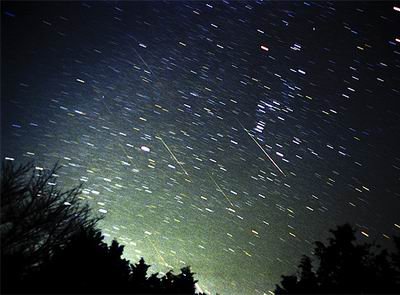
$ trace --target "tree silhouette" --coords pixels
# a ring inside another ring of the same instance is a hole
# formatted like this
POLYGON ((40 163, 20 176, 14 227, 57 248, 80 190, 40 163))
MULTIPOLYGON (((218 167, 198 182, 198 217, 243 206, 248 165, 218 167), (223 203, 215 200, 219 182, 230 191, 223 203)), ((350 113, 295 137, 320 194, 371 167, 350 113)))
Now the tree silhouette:
POLYGON ((191 272, 190 267, 185 267, 181 268, 181 273, 175 275, 172 270, 168 271, 161 279, 161 285, 162 289, 160 291, 164 294, 196 294, 195 289, 195 285, 198 281, 194 279, 194 273, 191 272))
POLYGON ((98 219, 90 214, 89 207, 78 199, 81 189, 81 185, 66 191, 61 191, 57 186, 57 173, 61 166, 56 164, 52 169, 48 170, 40 168, 35 169, 34 165, 30 163, 16 167, 9 160, 2 163, 1 188, 1 217, 0 222, 2 266, 8 270, 7 272, 2 271, 2 288, 15 287, 19 286, 27 271, 40 266, 43 261, 53 254, 53 250, 57 247, 63 247, 80 228, 93 228, 98 219))
POLYGON ((84 230, 80 234, 73 238, 69 244, 64 248, 56 251, 52 259, 42 265, 41 269, 31 277, 29 281, 24 282, 29 288, 30 292, 43 293, 60 293, 60 290, 67 293, 120 293, 143 294, 195 294, 193 274, 189 267, 183 268, 181 273, 174 277, 172 284, 165 284, 167 275, 163 277, 159 278, 157 273, 147 277, 147 271, 150 266, 146 264, 142 257, 138 263, 130 264, 128 260, 122 258, 123 248, 114 240, 110 246, 105 243, 100 231, 94 230, 84 230))
POLYGON ((158 273, 153 274, 148 277, 147 272, 151 265, 146 264, 142 257, 139 262, 134 265, 131 263, 131 270, 129 282, 129 290, 134 292, 134 294, 196 294, 195 285, 198 281, 194 279, 194 273, 192 273, 189 266, 182 268, 179 274, 175 275, 172 270, 168 271, 164 276, 158 277, 158 273))
POLYGON ((69 293, 119 293, 123 291, 129 276, 129 261, 121 257, 123 253, 123 246, 121 246, 115 241, 109 246, 104 242, 100 230, 82 230, 82 231, 74 237, 66 247, 55 251, 54 256, 48 262, 43 264, 39 272, 35 273, 27 284, 32 291, 43 293, 58 293, 61 291, 69 293))
POLYGON ((99 219, 91 215, 90 208, 79 200, 81 185, 65 192, 58 189, 56 182, 60 166, 56 164, 52 170, 37 169, 31 164, 16 167, 11 163, 3 163, 1 181, 1 221, 0 226, 1 240, 1 292, 6 293, 94 293, 165 294, 196 294, 194 276, 189 267, 184 267, 177 276, 171 271, 160 278, 158 273, 147 276, 149 267, 142 258, 138 263, 132 264, 122 257, 124 246, 113 240, 110 246, 103 241, 104 237, 95 226, 99 219))
POLYGON ((310 290, 316 290, 316 286, 315 279, 316 281, 316 276, 312 269, 312 262, 310 258, 308 256, 304 255, 301 260, 300 264, 299 265, 300 275, 300 279, 298 284, 298 288, 301 293, 305 293, 310 290))
POLYGON ((191 272, 190 267, 184 267, 182 268, 181 269, 181 273, 176 276, 175 283, 177 293, 184 294, 195 294, 195 285, 198 281, 194 279, 194 274, 195 273, 191 272))
POLYGON ((398 262, 399 245, 398 238, 394 238, 397 245, 397 253, 391 255, 385 250, 378 253, 372 249, 372 245, 368 244, 364 244, 360 245, 355 243, 355 232, 349 224, 345 224, 330 231, 334 237, 329 238, 327 245, 319 241, 315 243, 314 255, 317 261, 318 268, 314 272, 311 258, 307 256, 303 256, 299 266, 298 275, 282 276, 281 284, 276 286, 275 294, 314 293, 395 293, 400 291, 400 270, 398 262))
POLYGON ((139 262, 133 265, 133 264, 130 265, 131 271, 129 279, 129 284, 132 290, 136 290, 136 292, 141 293, 145 293, 154 288, 160 287, 157 281, 158 278, 153 276, 152 282, 153 286, 150 286, 149 282, 149 278, 147 278, 147 271, 149 267, 150 269, 150 265, 147 265, 142 257, 139 261, 139 262))

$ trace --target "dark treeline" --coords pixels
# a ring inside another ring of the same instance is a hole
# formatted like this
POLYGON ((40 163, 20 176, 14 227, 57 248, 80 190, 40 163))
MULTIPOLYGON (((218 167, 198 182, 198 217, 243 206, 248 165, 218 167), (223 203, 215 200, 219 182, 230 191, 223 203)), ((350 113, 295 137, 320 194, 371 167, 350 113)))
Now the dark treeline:
POLYGON ((327 243, 315 242, 315 248, 313 252, 314 259, 316 263, 314 268, 312 259, 308 256, 303 256, 298 267, 298 271, 296 275, 282 276, 281 284, 276 286, 275 294, 366 294, 371 293, 378 294, 389 293, 400 294, 400 237, 394 237, 395 249, 395 253, 390 253, 386 250, 380 250, 378 245, 368 244, 356 244, 355 230, 349 224, 345 224, 330 231, 334 237, 329 238, 327 243))
POLYGON ((95 227, 99 219, 91 214, 89 206, 79 199, 81 186, 65 191, 60 190, 56 184, 58 176, 59 164, 49 171, 35 168, 32 164, 16 167, 7 160, 2 166, 1 187, 1 289, 2 293, 119 293, 142 294, 196 294, 194 274, 189 267, 183 267, 180 273, 174 274, 172 270, 161 276, 157 273, 147 274, 149 267, 142 258, 138 263, 132 264, 122 257, 124 247, 114 240, 111 245, 105 244, 101 232, 95 227))
MULTIPOLYGON (((1 220, 0 224, 1 242, 1 293, 98 293, 161 294, 196 294, 194 273, 187 267, 183 267, 177 275, 172 270, 163 275, 156 273, 148 274, 149 265, 142 259, 136 263, 131 263, 122 257, 124 246, 113 240, 110 246, 104 242, 102 233, 95 227, 99 219, 92 214, 88 205, 80 199, 81 186, 65 191, 60 190, 57 185, 59 165, 50 170, 37 169, 31 164, 16 167, 9 160, 2 164, 1 183, 1 220)), ((282 276, 282 280, 275 290, 277 294, 344 293, 400 293, 400 238, 394 238, 396 252, 390 253, 370 244, 355 244, 355 232, 351 226, 347 224, 332 230, 333 237, 329 239, 327 244, 316 242, 314 253, 315 266, 309 256, 303 256, 296 275, 282 276)))

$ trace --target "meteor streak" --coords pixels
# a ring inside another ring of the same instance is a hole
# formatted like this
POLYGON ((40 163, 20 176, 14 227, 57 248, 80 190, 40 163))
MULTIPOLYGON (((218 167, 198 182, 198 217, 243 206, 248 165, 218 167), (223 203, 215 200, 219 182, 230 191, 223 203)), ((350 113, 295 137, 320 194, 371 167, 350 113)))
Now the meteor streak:
POLYGON ((177 159, 173 153, 168 146, 160 136, 156 136, 156 138, 157 138, 162 142, 165 147, 169 152, 173 158, 178 164, 184 172, 185 174, 189 176, 189 174, 187 172, 181 164, 177 159))
POLYGON ((227 195, 226 195, 222 189, 214 179, 209 173, 207 173, 217 187, 218 189, 224 196, 233 208, 234 206, 234 205, 230 200, 227 195))
POLYGON ((250 137, 257 145, 263 152, 268 158, 277 169, 286 177, 286 175, 282 170, 268 154, 265 150, 258 142, 250 133, 240 122, 240 121, 236 119, 241 126, 250 137))
MULTIPOLYGON (((158 256, 162 262, 165 266, 169 266, 168 265, 153 241, 152 242, 151 238, 146 235, 145 236, 148 240, 158 256)), ((105 107, 107 111, 110 115, 112 119, 110 121, 114 124, 116 120, 114 116, 109 107, 105 101, 105 96, 103 95, 101 100, 105 107)), ((121 144, 120 140, 118 140, 118 144, 121 149, 133 166, 134 164, 132 160, 131 157, 129 157, 127 152, 123 145, 121 144)), ((160 139, 170 152, 173 155, 171 151, 160 137, 156 137, 160 139)), ((101 169, 97 169, 99 174, 102 175, 101 171, 103 171, 101 169)), ((173 156, 175 160, 176 160, 176 156, 173 156)), ((181 166, 182 168, 185 172, 187 174, 183 167, 181 166)), ((180 164, 179 161, 178 164, 180 164)))
POLYGON ((153 73, 150 68, 149 66, 139 53, 137 52, 135 48, 132 47, 132 48, 135 52, 136 54, 141 60, 147 68, 149 72, 153 75, 153 73))
POLYGON ((161 260, 164 265, 167 266, 168 266, 168 265, 163 257, 160 253, 158 249, 155 245, 153 241, 152 242, 151 238, 146 235, 145 236, 151 244, 154 249, 156 252, 156 253, 161 260))

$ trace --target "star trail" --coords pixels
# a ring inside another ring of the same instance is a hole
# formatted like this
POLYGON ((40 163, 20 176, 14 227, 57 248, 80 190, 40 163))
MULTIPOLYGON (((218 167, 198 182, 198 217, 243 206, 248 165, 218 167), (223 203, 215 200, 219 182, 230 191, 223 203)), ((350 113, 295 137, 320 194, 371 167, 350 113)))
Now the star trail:
POLYGON ((23 163, 33 160, 38 169, 48 169, 58 160, 63 166, 57 183, 65 188, 84 183, 81 199, 88 202, 96 214, 104 217, 99 225, 108 242, 114 238, 125 245, 124 256, 135 263, 143 256, 153 272, 191 266, 203 291, 224 294, 271 294, 282 274, 294 272, 302 254, 310 254, 315 240, 326 239, 328 229, 345 222, 352 222, 361 233, 358 237, 363 242, 390 243, 390 237, 400 231, 400 25, 400 4, 393 2, 312 2, 173 1, 155 2, 114 1, 89 2, 2 2, 2 47, 1 152, 3 160, 23 163))

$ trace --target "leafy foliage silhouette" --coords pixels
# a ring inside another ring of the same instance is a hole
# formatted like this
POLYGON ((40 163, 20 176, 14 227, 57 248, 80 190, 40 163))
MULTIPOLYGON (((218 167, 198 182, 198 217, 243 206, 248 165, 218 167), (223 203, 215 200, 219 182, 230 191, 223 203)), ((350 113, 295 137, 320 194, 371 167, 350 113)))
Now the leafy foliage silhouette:
POLYGON ((385 250, 379 252, 370 244, 356 244, 355 230, 348 223, 329 231, 334 235, 328 241, 327 245, 319 241, 315 242, 314 255, 317 261, 318 268, 314 271, 311 258, 307 256, 303 256, 298 267, 298 275, 283 275, 280 284, 276 286, 275 294, 297 294, 328 293, 332 294, 345 293, 349 294, 364 293, 373 293, 377 294, 386 293, 400 293, 400 267, 399 263, 400 241, 399 237, 393 237, 397 252, 390 254, 385 250))
POLYGON ((196 294, 194 274, 189 267, 182 268, 180 273, 176 275, 171 271, 161 277, 156 273, 148 276, 147 272, 150 266, 146 264, 143 258, 137 263, 132 264, 122 257, 124 246, 113 240, 110 246, 103 241, 104 237, 96 227, 99 218, 93 216, 88 205, 80 200, 81 186, 65 191, 59 189, 56 182, 60 165, 56 164, 52 170, 36 169, 32 163, 16 167, 11 163, 3 161, 1 181, 1 221, 0 225, 1 241, 1 293, 105 293, 154 294, 196 294))

